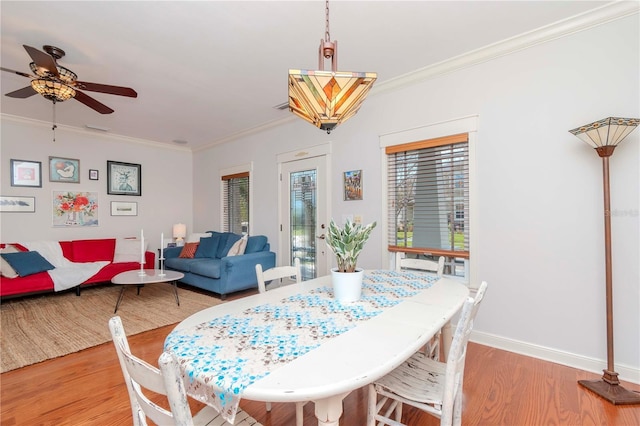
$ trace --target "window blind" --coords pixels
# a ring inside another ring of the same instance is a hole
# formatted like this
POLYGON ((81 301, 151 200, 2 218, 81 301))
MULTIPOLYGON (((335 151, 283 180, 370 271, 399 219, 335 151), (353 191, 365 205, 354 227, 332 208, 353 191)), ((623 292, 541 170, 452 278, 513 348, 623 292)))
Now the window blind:
POLYGON ((223 191, 222 190, 223 201, 223 232, 232 232, 240 234, 249 232, 249 193, 250 177, 249 172, 245 172, 229 175, 221 176, 223 191))
POLYGON ((388 170, 388 192, 389 202, 388 219, 389 227, 388 231, 389 251, 399 251, 462 259, 469 258, 469 163, 468 134, 464 133, 445 137, 386 147, 388 170))

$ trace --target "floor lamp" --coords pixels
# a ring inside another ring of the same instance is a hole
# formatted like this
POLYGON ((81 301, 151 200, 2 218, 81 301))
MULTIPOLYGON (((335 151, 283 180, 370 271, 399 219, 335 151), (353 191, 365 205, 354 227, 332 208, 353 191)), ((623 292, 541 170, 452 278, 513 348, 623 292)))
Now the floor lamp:
POLYGON ((630 118, 609 117, 580 127, 569 131, 593 147, 602 159, 603 169, 604 213, 605 247, 606 291, 607 347, 607 366, 601 380, 583 380, 577 381, 580 385, 599 395, 615 405, 622 404, 640 404, 640 394, 628 390, 621 386, 618 379, 618 373, 614 371, 613 315, 612 290, 611 229, 610 200, 609 169, 609 158, 618 144, 639 125, 640 119, 630 118))

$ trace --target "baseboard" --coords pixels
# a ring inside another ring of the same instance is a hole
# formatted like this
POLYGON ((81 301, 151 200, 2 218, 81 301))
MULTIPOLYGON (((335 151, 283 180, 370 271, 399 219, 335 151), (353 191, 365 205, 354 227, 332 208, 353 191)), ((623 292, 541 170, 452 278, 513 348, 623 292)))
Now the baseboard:
MULTIPOLYGON (((528 343, 477 331, 472 331, 470 341, 488 346, 544 360, 598 374, 602 374, 602 370, 606 367, 606 361, 575 354, 528 343)), ((616 364, 615 369, 619 375, 619 379, 633 383, 640 384, 640 369, 626 365, 616 364)))

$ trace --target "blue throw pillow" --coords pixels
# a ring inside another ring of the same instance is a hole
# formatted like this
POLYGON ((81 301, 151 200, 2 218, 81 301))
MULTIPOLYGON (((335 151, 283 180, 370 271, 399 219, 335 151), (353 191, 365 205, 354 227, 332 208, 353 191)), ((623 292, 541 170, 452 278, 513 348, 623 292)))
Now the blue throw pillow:
POLYGON ((229 233, 224 247, 222 250, 218 249, 218 258, 222 258, 225 257, 231 248, 242 236, 237 234, 231 233, 229 233))
POLYGON ((2 253, 1 255, 5 260, 17 272, 20 277, 23 277, 56 268, 36 251, 26 251, 28 252, 8 253, 2 253))
POLYGON ((221 237, 218 234, 217 236, 207 237, 200 238, 200 242, 194 256, 196 258, 215 258, 218 248, 221 237))
POLYGON ((245 253, 252 253, 256 252, 263 251, 265 246, 267 243, 267 237, 262 235, 255 236, 250 236, 248 239, 245 251, 245 253))

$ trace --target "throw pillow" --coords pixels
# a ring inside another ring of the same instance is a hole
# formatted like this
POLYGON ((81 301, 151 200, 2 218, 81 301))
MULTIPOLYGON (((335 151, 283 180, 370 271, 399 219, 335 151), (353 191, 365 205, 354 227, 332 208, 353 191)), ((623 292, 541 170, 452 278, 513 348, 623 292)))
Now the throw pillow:
POLYGON ((200 238, 200 241, 194 257, 197 258, 215 258, 218 248, 220 240, 219 236, 213 237, 200 238))
POLYGON ((247 242, 247 247, 246 245, 245 253, 251 253, 263 251, 268 241, 266 236, 260 235, 255 236, 250 236, 247 242))
POLYGON ((185 242, 189 243, 190 242, 199 242, 201 238, 204 238, 211 237, 211 234, 209 233, 193 233, 189 235, 185 242))
POLYGON ((7 253, 0 254, 11 266, 16 271, 20 277, 22 277, 49 270, 54 269, 54 266, 50 263, 36 251, 31 251, 27 252, 7 253))
POLYGON ((198 247, 199 243, 195 242, 190 242, 192 243, 185 243, 185 244, 179 256, 179 258, 194 258, 195 253, 198 247))
MULTIPOLYGON (((141 258, 141 251, 142 249, 140 240, 127 238, 127 239, 116 239, 114 258, 113 256, 113 263, 140 262, 141 258)), ((145 245, 144 249, 147 250, 148 243, 145 238, 145 245)))
POLYGON ((240 235, 233 233, 228 232, 221 235, 221 242, 218 249, 217 258, 221 259, 226 256, 229 251, 234 244, 242 237, 240 235), (224 245, 223 246, 222 241, 225 241, 224 245))
MULTIPOLYGON (((11 266, 3 257, 0 257, 0 273, 3 277, 8 278, 15 278, 19 276, 17 272, 11 266)), ((21 251, 16 249, 13 245, 7 244, 4 248, 0 250, 0 253, 16 253, 21 251)))
POLYGON ((235 256, 244 254, 247 242, 248 236, 249 235, 244 235, 244 236, 234 243, 232 247, 228 250, 227 256, 235 256))

